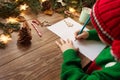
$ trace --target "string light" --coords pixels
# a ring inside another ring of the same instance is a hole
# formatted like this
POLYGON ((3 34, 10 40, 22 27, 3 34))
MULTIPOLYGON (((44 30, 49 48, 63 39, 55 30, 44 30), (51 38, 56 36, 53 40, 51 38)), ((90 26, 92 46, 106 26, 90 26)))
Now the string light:
POLYGON ((5 43, 3 44, 9 43, 7 42, 11 40, 11 39, 10 35, 6 35, 2 34, 0 36, 0 42, 5 43))
POLYGON ((76 12, 76 10, 74 8, 70 7, 69 6, 69 11, 72 13, 76 12))
POLYGON ((17 18, 8 17, 10 18, 6 19, 7 21, 7 23, 18 23, 17 18))
POLYGON ((14 0, 17 2, 18 2, 18 0, 14 0))
POLYGON ((27 9, 29 7, 25 4, 21 5, 20 6, 20 11, 23 11, 27 9))
POLYGON ((47 0, 42 0, 42 2, 45 2, 47 0))

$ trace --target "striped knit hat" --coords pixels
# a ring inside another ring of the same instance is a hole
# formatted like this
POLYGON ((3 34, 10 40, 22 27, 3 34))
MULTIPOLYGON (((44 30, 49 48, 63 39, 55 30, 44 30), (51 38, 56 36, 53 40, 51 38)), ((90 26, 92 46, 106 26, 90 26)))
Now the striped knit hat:
MULTIPOLYGON (((91 17, 91 21, 94 27, 97 31, 100 36, 101 36, 103 40, 111 45, 112 45, 113 42, 117 40, 117 42, 120 41, 120 0, 97 0, 97 1, 94 6, 92 10, 91 17)), ((115 51, 113 51, 115 55, 119 55, 120 58, 120 51, 115 51)), ((119 47, 119 50, 120 50, 120 45, 118 46, 117 44, 117 47, 119 47)))

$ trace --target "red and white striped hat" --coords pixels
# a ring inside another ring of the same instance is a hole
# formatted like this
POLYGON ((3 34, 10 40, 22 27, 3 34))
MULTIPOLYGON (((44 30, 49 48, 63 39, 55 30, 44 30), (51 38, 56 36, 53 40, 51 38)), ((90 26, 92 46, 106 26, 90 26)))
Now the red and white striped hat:
MULTIPOLYGON (((91 15, 91 21, 94 27, 97 31, 99 35, 103 38, 103 40, 111 45, 113 44, 113 42, 117 40, 117 44, 120 40, 120 0, 97 0, 94 6, 93 7, 91 15)), ((120 57, 120 42, 119 45, 115 45, 116 43, 116 41, 113 47, 112 45, 113 49, 113 54, 120 57), (115 51, 116 49, 115 50, 114 46, 117 46, 117 51, 115 51)))
POLYGON ((120 0, 97 0, 97 1, 93 8, 91 15, 91 19, 92 23, 99 34, 104 40, 110 44, 112 44, 113 40, 120 40, 120 0))

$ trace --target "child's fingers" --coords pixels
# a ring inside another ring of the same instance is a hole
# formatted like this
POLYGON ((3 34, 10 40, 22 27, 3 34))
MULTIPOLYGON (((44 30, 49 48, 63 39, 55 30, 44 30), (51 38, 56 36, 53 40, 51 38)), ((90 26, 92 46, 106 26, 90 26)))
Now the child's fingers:
POLYGON ((84 34, 78 34, 80 35, 76 36, 76 39, 83 39, 84 34))
POLYGON ((65 41, 62 39, 60 39, 61 44, 65 44, 65 41))
POLYGON ((73 44, 73 43, 70 39, 70 44, 74 45, 73 44))
POLYGON ((77 36, 80 30, 78 30, 73 34, 76 36, 77 36))
POLYGON ((71 43, 70 44, 73 42, 69 39, 67 39, 67 43, 71 43))
POLYGON ((75 38, 77 39, 87 39, 89 35, 89 33, 85 31, 84 31, 75 38))
POLYGON ((61 47, 61 45, 58 41, 54 42, 60 47, 61 47))

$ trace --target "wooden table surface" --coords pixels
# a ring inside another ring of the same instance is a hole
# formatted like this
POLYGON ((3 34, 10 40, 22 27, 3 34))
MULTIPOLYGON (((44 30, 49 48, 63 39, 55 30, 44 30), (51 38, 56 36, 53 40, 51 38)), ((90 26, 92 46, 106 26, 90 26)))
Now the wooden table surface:
MULTIPOLYGON (((25 16, 30 27, 31 27, 32 31, 32 38, 31 42, 32 42, 31 46, 27 47, 21 47, 16 44, 17 42, 18 37, 18 33, 16 32, 12 33, 12 41, 10 41, 5 49, 0 49, 0 80, 60 80, 60 78, 59 78, 62 61, 62 55, 60 49, 56 46, 55 41, 60 39, 59 38, 58 36, 57 36, 46 28, 47 27, 38 27, 42 32, 42 37, 39 37, 35 30, 30 24, 31 20, 36 18, 41 21, 49 21, 51 25, 52 24, 53 24, 65 18, 61 15, 56 13, 55 12, 53 16, 43 15, 45 14, 40 14, 36 16, 36 15, 29 14, 25 16)), ((81 63, 83 67, 89 62, 89 59, 81 55, 82 62, 81 63)))

